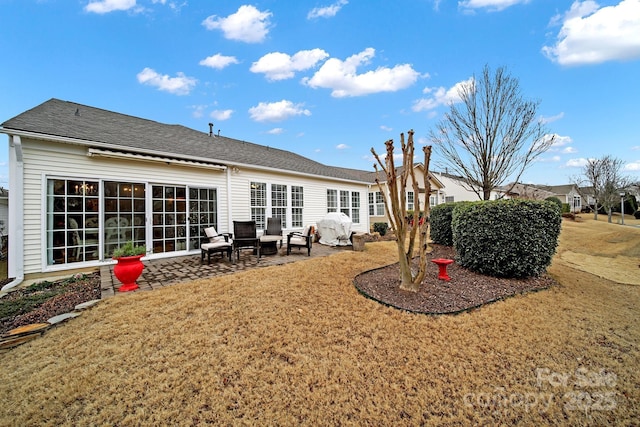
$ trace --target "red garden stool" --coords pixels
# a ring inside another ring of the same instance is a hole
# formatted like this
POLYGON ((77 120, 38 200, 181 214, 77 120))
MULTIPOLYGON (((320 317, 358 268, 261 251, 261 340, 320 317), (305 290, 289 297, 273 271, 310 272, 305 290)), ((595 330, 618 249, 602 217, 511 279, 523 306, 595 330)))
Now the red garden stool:
POLYGON ((454 262, 455 261, 451 259, 437 258, 439 259, 434 259, 431 261, 437 264, 439 268, 439 272, 438 279, 448 281, 452 280, 451 279, 448 275, 446 270, 448 265, 454 262))

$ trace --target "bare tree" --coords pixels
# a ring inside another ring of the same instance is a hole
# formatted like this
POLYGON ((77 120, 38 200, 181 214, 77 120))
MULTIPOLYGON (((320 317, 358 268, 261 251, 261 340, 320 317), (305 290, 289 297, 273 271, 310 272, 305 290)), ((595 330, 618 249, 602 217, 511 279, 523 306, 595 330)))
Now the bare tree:
MULTIPOLYGON (((476 193, 480 199, 489 200, 491 191, 502 185, 511 177, 512 184, 518 182, 523 172, 538 156, 546 151, 554 141, 554 137, 549 136, 543 123, 537 116, 539 101, 527 101, 522 98, 518 80, 506 72, 505 68, 501 67, 492 75, 489 67, 485 66, 480 80, 473 78, 470 83, 462 85, 458 92, 461 104, 449 103, 450 110, 430 133, 430 138, 434 142, 436 152, 443 157, 441 166, 464 178, 468 188, 476 193)), ((513 185, 505 191, 510 192, 513 185)))
POLYGON ((585 184, 590 187, 595 200, 594 213, 594 219, 597 220, 598 210, 602 208, 608 213, 608 222, 612 222, 612 208, 620 202, 620 194, 627 187, 631 185, 631 179, 620 174, 623 166, 623 161, 608 155, 598 159, 589 159, 582 172, 583 176, 572 179, 578 188, 582 197, 586 198, 585 184))
POLYGON ((378 163, 373 165, 378 176, 378 164, 379 164, 386 176, 386 192, 377 176, 376 183, 381 193, 389 196, 383 198, 385 208, 389 218, 391 229, 395 232, 400 267, 401 289, 416 292, 425 277, 427 261, 427 233, 429 222, 429 197, 431 190, 429 178, 429 165, 431 153, 431 146, 424 146, 423 151, 425 156, 424 161, 424 182, 425 194, 424 221, 418 220, 421 210, 419 197, 420 191, 413 164, 414 155, 413 130, 409 130, 407 143, 405 143, 404 133, 401 133, 401 147, 403 155, 402 166, 399 177, 395 165, 393 140, 385 141, 386 156, 383 162, 372 147, 371 152, 378 163), (414 196, 414 206, 412 218, 407 218, 406 188, 410 177, 414 196), (419 231, 419 268, 415 274, 411 268, 417 232, 419 231))

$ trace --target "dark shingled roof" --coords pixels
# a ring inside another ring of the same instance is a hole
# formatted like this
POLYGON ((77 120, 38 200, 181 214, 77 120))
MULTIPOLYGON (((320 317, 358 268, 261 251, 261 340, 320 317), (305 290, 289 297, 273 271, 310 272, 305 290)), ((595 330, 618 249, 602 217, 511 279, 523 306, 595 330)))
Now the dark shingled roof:
POLYGON ((222 136, 214 136, 179 125, 170 125, 62 100, 51 99, 38 106, 4 122, 0 131, 10 134, 12 130, 59 137, 85 141, 88 147, 118 149, 128 152, 151 154, 174 157, 178 159, 237 165, 252 165, 276 170, 307 174, 336 179, 362 182, 363 171, 358 171, 328 166, 288 151, 269 147, 222 136))

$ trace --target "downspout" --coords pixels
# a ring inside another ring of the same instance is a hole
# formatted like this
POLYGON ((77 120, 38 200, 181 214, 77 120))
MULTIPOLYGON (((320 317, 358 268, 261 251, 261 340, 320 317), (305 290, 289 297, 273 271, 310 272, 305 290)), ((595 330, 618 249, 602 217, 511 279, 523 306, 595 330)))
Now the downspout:
POLYGON ((227 216, 227 232, 233 232, 232 205, 232 199, 231 195, 232 191, 232 187, 231 180, 232 169, 237 170, 236 167, 232 168, 227 167, 226 172, 226 194, 227 216))
POLYGON ((23 154, 20 136, 15 135, 10 136, 9 147, 9 198, 8 221, 10 230, 8 254, 8 277, 14 277, 14 280, 1 288, 4 291, 20 285, 24 279, 24 174, 23 154))

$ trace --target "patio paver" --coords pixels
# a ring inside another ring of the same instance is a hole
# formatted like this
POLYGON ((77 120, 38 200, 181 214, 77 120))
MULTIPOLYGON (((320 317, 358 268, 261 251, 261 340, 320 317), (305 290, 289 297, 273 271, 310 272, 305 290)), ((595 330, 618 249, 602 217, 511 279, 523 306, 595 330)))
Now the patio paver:
MULTIPOLYGON (((139 289, 133 292, 147 291, 178 283, 229 274, 250 269, 283 264, 325 256, 344 250, 352 250, 352 246, 331 247, 315 243, 311 251, 311 257, 307 256, 306 251, 298 251, 295 247, 290 256, 286 256, 286 245, 279 249, 275 255, 262 255, 259 261, 256 256, 247 251, 241 251, 239 260, 235 263, 231 263, 228 258, 219 256, 212 256, 211 264, 207 264, 207 259, 201 264, 199 253, 191 255, 143 261, 145 267, 141 276, 137 281, 139 289)), ((102 299, 114 296, 121 284, 113 273, 114 264, 100 267, 102 299)))

